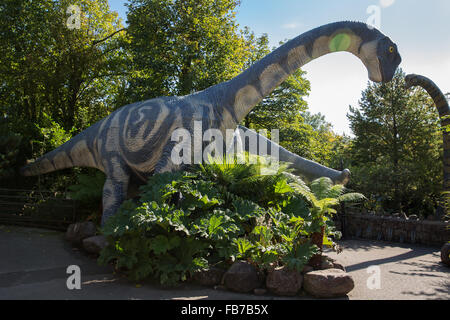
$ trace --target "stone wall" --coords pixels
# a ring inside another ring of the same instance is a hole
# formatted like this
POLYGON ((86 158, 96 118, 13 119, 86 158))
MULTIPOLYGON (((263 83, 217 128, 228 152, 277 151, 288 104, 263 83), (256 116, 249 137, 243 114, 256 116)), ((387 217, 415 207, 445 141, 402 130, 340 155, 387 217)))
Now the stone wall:
POLYGON ((400 216, 381 216, 373 214, 363 214, 347 213, 343 219, 337 221, 337 226, 344 234, 344 238, 357 238, 388 241, 393 242, 422 244, 426 245, 441 246, 445 243, 450 240, 449 221, 435 221, 412 219, 400 216), (343 226, 344 230, 342 230, 342 222, 344 222, 343 226))

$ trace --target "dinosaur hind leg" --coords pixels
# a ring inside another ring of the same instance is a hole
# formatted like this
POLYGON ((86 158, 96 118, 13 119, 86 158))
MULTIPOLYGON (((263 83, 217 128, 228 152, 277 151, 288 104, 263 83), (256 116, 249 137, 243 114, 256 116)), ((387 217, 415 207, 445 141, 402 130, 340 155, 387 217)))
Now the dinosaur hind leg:
POLYGON ((130 179, 128 174, 124 173, 120 175, 107 175, 107 177, 103 189, 103 211, 101 224, 103 227, 107 220, 115 214, 123 202, 126 198, 130 179))

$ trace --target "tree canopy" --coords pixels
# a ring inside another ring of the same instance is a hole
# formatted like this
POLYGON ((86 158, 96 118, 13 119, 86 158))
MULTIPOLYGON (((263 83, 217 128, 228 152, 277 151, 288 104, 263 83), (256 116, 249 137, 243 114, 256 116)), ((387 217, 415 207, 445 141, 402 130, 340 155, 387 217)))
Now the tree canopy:
POLYGON ((358 108, 351 107, 348 116, 351 128, 355 136, 351 143, 350 154, 352 167, 354 172, 353 183, 358 189, 372 195, 375 201, 390 209, 408 211, 413 207, 416 213, 432 212, 441 191, 442 171, 442 140, 437 111, 431 98, 422 90, 417 90, 411 93, 405 86, 403 70, 398 70, 392 82, 384 84, 369 84, 367 89, 363 93, 358 108))
MULTIPOLYGON (((240 0, 127 0, 127 27, 109 7, 107 0, 5 0, 0 3, 0 112, 1 119, 0 142, 0 168, 1 184, 6 185, 21 181, 16 170, 28 159, 35 158, 57 147, 84 129, 123 105, 160 96, 185 95, 233 78, 271 51, 267 34, 257 36, 247 27, 240 27, 235 18, 240 0)), ((299 69, 269 95, 247 115, 242 124, 253 129, 279 129, 280 144, 294 153, 336 169, 350 168, 352 172, 351 187, 367 195, 373 203, 387 210, 403 210, 426 214, 436 205, 442 183, 442 151, 438 117, 431 99, 422 90, 408 91, 404 88, 403 72, 399 71, 392 82, 387 84, 370 83, 363 93, 358 107, 351 108, 348 115, 354 137, 337 135, 324 115, 312 113, 304 98, 309 94, 311 85, 305 72, 299 69)), ((56 178, 70 175, 69 181, 76 181, 72 170, 47 181, 46 188, 65 189, 68 181, 56 178)), ((29 188, 36 181, 26 180, 29 188)))

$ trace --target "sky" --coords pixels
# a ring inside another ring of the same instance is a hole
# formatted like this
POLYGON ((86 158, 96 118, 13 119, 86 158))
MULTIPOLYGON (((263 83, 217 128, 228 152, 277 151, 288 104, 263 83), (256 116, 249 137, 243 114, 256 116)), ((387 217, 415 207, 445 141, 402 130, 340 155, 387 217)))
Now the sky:
MULTIPOLYGON (((445 94, 450 91, 450 0, 279 0, 241 0, 241 4, 237 9, 236 20, 242 30, 246 25, 258 36, 264 33, 268 34, 271 47, 278 47, 280 41, 291 39, 318 26, 332 22, 346 20, 379 23, 378 28, 396 43, 402 58, 401 68, 407 73, 414 73, 426 76, 433 80, 445 94), (379 11, 379 16, 374 15, 379 11)), ((306 77, 311 83, 311 94, 305 99, 312 113, 322 113, 338 134, 352 135, 347 116, 349 106, 358 107, 358 102, 369 81, 366 68, 356 57, 346 52, 340 52, 327 55, 313 61, 301 68, 307 72, 306 77)), ((116 0, 109 0, 111 9, 117 12, 126 22, 126 1, 116 0)))

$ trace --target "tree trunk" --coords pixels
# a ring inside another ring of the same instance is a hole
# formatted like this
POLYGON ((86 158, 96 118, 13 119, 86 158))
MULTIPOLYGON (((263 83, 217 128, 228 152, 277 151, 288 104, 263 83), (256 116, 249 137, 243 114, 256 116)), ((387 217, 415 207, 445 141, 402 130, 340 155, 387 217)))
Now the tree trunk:
POLYGON ((312 244, 315 244, 319 249, 319 253, 311 257, 311 258, 308 264, 316 269, 318 269, 321 267, 322 261, 323 242, 323 238, 325 233, 325 226, 322 226, 320 232, 314 233, 311 236, 311 240, 312 244))

